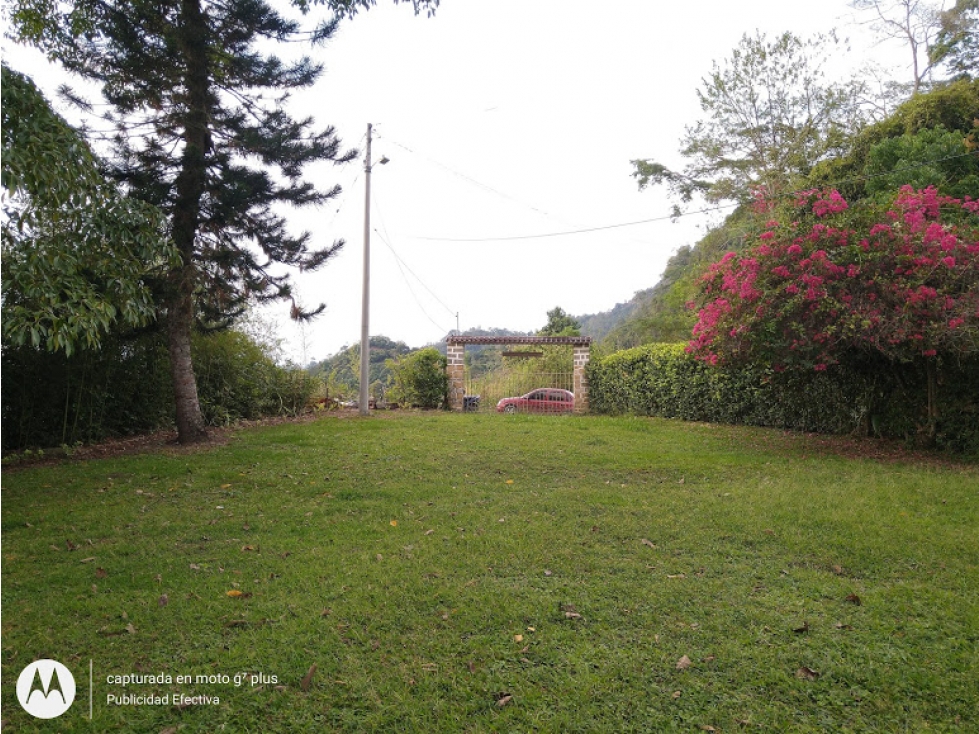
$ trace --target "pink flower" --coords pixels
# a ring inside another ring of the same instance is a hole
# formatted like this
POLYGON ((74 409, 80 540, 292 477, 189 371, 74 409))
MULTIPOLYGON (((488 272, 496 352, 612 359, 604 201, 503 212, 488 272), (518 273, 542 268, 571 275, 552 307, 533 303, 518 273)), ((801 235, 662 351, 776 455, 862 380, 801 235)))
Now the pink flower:
POLYGON ((937 355, 937 351, 934 349, 923 350, 922 355, 928 357, 932 357, 937 355))
POLYGON ((814 366, 814 370, 817 371, 824 371, 827 369, 827 365, 824 363, 819 363, 814 366))
POLYGON ((944 257, 942 261, 949 269, 954 268, 956 264, 955 258, 951 256, 944 257))

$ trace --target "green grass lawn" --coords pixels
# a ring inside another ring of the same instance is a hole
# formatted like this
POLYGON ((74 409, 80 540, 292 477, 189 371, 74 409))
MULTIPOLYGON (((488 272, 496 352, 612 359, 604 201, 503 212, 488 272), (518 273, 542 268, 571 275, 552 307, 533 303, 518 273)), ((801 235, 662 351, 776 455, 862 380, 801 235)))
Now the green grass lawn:
POLYGON ((979 730, 979 474, 975 467, 841 457, 820 449, 815 439, 769 431, 633 418, 424 414, 324 420, 239 431, 227 445, 192 454, 139 455, 4 472, 2 493, 3 731, 268 732, 338 731, 498 732, 966 732, 979 730), (79 692, 69 712, 49 722, 30 718, 17 704, 14 685, 21 670, 36 658, 55 658, 72 669, 79 692), (168 704, 108 705, 123 696, 169 696, 168 704), (170 675, 173 683, 119 684, 125 675, 170 675), (213 701, 174 707, 175 694, 210 697, 213 701), (90 664, 94 676, 93 720, 88 720, 90 664))

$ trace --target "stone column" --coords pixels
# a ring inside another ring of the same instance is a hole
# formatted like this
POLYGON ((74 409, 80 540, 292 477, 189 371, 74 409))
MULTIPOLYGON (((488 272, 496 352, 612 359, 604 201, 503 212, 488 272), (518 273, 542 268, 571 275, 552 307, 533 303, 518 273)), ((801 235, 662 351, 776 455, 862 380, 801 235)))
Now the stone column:
POLYGON ((590 358, 590 347, 586 346, 582 347, 575 346, 573 350, 573 389, 575 400, 575 413, 584 413, 588 412, 588 385, 586 372, 586 368, 590 358))
POLYGON ((451 410, 462 411, 464 406, 465 384, 465 369, 464 362, 465 346, 461 344, 454 344, 450 342, 447 346, 447 372, 449 384, 449 406, 451 410))

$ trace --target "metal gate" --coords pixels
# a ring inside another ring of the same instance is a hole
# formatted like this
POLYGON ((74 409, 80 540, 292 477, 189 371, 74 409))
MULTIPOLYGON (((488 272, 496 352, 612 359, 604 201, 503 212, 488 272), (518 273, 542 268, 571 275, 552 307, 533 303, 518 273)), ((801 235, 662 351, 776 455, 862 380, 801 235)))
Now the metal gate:
MULTIPOLYGON (((514 352, 502 352, 500 365, 486 372, 467 364, 465 375, 465 394, 464 411, 495 412, 500 401, 530 396, 541 390, 559 390, 574 393, 574 375, 570 360, 567 370, 555 371, 546 369, 540 353, 514 352)), ((512 406, 507 412, 570 412, 573 406, 573 398, 569 396, 567 405, 557 405, 558 396, 550 392, 546 397, 556 402, 546 405, 533 401, 510 401, 512 406)), ((548 365, 553 368, 553 360, 547 360, 548 365)))

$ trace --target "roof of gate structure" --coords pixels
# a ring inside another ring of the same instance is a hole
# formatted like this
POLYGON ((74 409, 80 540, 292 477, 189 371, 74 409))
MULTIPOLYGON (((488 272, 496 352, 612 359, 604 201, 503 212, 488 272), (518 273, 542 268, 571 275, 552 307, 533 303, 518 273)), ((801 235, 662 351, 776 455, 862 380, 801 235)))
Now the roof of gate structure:
POLYGON ((464 345, 566 345, 582 347, 590 345, 592 337, 582 336, 468 336, 454 335, 447 338, 447 344, 464 345))

